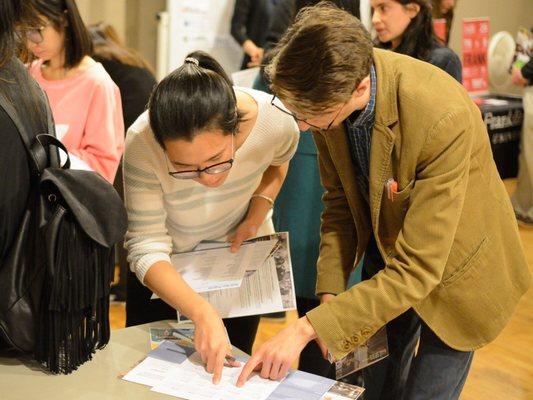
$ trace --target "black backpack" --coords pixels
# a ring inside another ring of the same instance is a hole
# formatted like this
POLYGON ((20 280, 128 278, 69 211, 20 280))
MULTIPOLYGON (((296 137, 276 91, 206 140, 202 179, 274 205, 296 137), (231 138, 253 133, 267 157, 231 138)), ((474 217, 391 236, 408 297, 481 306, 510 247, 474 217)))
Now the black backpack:
MULTIPOLYGON (((0 267, 0 344, 32 355, 43 367, 54 373, 69 373, 91 358, 93 353, 107 344, 110 336, 109 315, 109 289, 114 270, 114 246, 123 239, 127 223, 125 208, 115 189, 96 172, 70 170, 68 158, 64 166, 59 165, 58 148, 68 154, 64 146, 55 136, 52 116, 46 100, 46 114, 48 133, 37 135, 17 111, 21 109, 17 91, 12 89, 9 100, 0 94, 0 105, 10 117, 19 132, 27 151, 32 179, 30 193, 24 215, 17 235, 0 267)), ((34 113, 40 110, 27 110, 34 113)))

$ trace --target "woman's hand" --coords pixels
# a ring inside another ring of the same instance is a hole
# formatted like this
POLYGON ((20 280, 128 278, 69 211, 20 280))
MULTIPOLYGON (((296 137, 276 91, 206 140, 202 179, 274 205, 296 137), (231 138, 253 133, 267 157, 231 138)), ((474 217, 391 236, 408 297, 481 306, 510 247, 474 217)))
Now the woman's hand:
POLYGON ((227 239, 232 243, 230 251, 233 253, 237 252, 244 241, 251 238, 255 237, 257 233, 259 227, 258 223, 253 221, 249 218, 246 218, 238 227, 234 235, 227 239))
POLYGON ((317 337, 314 329, 306 317, 304 316, 281 331, 262 345, 248 361, 244 367, 238 379, 237 384, 238 387, 243 386, 249 376, 254 370, 261 371, 260 376, 266 379, 279 380, 285 377, 291 365, 298 357, 306 344, 317 337))
POLYGON ((213 374, 213 383, 218 384, 221 378, 223 366, 227 363, 232 367, 236 367, 241 366, 239 362, 231 360, 226 361, 226 356, 231 356, 231 346, 225 328, 221 319, 215 309, 210 305, 206 303, 192 319, 195 326, 194 345, 206 367, 207 372, 213 374))

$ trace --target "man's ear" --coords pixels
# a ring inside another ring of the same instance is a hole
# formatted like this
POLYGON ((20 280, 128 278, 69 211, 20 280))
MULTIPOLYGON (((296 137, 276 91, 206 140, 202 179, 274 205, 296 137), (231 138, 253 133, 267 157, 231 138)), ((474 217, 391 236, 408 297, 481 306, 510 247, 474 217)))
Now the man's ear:
POLYGON ((360 83, 354 91, 352 95, 352 96, 356 97, 360 97, 361 96, 367 91, 371 84, 371 81, 370 76, 366 76, 360 83))

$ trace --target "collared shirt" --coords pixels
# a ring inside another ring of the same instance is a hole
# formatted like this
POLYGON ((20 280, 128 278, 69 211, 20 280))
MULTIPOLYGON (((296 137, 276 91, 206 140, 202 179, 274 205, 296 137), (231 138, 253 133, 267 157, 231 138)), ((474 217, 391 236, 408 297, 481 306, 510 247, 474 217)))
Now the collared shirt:
POLYGON ((364 110, 358 110, 351 114, 344 122, 349 141, 350 151, 352 159, 357 171, 357 178, 365 197, 368 201, 369 191, 369 168, 371 140, 372 131, 374 126, 375 118, 376 86, 376 73, 373 65, 370 72, 370 99, 364 110))

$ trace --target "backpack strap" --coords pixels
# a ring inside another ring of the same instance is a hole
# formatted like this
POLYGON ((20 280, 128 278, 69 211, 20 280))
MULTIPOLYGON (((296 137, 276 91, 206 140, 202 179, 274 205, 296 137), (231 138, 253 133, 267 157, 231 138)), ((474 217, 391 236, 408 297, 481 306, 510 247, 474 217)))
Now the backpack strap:
MULTIPOLYGON (((17 129, 25 147, 29 155, 32 170, 39 175, 40 175, 47 165, 47 160, 46 151, 44 154, 37 149, 32 150, 32 140, 24 125, 21 121, 17 112, 9 100, 0 91, 0 105, 10 118, 17 129)), ((44 148, 42 148, 43 152, 44 148)))
POLYGON ((61 168, 66 169, 70 168, 70 160, 68 156, 68 152, 64 145, 55 137, 55 128, 52 113, 47 98, 46 94, 42 92, 46 109, 47 126, 48 134, 29 135, 30 134, 21 120, 18 113, 12 103, 6 98, 4 94, 0 92, 0 105, 5 111, 10 118, 17 129, 27 151, 29 155, 32 169, 39 177, 46 168, 53 166, 60 167, 57 152, 50 151, 49 147, 52 145, 64 151, 67 155, 67 159, 65 163, 61 168))

